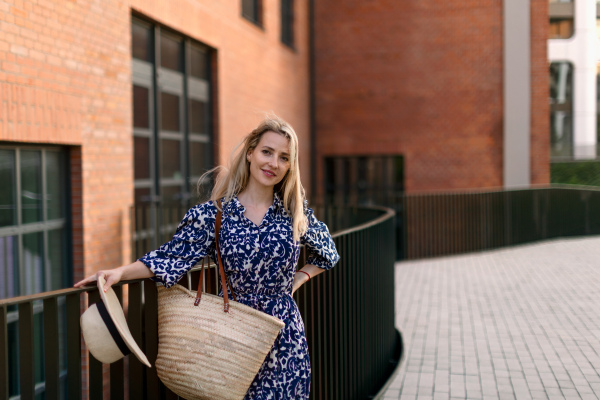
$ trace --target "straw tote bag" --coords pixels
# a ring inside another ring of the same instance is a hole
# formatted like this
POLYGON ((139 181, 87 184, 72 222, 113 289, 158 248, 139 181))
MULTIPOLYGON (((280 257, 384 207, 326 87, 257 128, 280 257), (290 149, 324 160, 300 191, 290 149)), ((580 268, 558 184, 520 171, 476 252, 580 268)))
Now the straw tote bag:
POLYGON ((202 284, 204 272, 204 260, 197 293, 177 284, 168 289, 158 285, 158 330, 159 342, 156 366, 158 377, 175 394, 189 400, 223 400, 243 399, 248 389, 273 345, 278 334, 285 324, 277 318, 237 302, 229 302, 225 274, 218 244, 218 236, 221 224, 222 212, 218 211, 215 223, 215 239, 221 284, 223 289, 223 298, 207 293, 202 294, 202 284))

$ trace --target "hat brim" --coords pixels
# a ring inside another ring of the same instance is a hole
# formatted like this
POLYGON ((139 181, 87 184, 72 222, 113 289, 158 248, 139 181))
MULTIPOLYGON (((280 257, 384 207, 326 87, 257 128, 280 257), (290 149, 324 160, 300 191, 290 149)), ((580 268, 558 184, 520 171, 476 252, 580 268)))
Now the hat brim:
POLYGON ((99 277, 97 283, 98 288, 103 302, 119 333, 127 346, 131 351, 139 360, 151 369, 151 365, 147 358, 134 339, 128 327, 124 313, 120 303, 112 287, 105 292, 104 292, 103 288, 105 284, 105 281, 103 277, 99 277))

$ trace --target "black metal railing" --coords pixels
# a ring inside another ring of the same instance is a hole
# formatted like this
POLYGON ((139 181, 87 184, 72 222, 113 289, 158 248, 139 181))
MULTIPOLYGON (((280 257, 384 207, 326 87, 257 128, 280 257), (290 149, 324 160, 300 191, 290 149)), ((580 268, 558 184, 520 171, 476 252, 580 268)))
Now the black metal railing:
MULTIPOLYGON (((372 208, 335 208, 316 209, 321 219, 330 223, 334 232, 342 227, 349 228, 333 235, 342 261, 332 270, 316 277, 294 294, 305 324, 312 364, 311 399, 363 399, 375 394, 393 370, 393 360, 398 360, 399 338, 394 325, 394 215, 391 210, 372 208), (358 220, 364 223, 350 228, 358 220)), ((22 400, 33 399, 42 394, 47 399, 74 399, 78 398, 101 399, 105 396, 115 399, 173 399, 178 398, 161 384, 154 368, 147 369, 133 356, 105 366, 90 356, 81 340, 79 318, 85 306, 101 300, 95 288, 63 290, 16 298, 0 300, 0 399, 9 398, 9 374, 9 366, 18 364, 18 394, 22 400), (9 340, 9 319, 18 332, 18 351, 13 350, 14 340, 9 340), (34 310, 37 306, 36 315, 42 315, 43 324, 34 324, 34 310), (36 351, 43 356, 34 357, 36 351)), ((125 305, 128 324, 132 334, 151 362, 155 361, 158 349, 156 284, 150 280, 123 282, 114 286, 117 295, 125 305)), ((197 272, 193 271, 179 283, 196 290, 197 272)), ((217 292, 216 275, 213 268, 209 274, 207 292, 217 292)), ((133 242, 141 247, 140 240, 150 240, 146 236, 133 242)), ((300 264, 305 257, 302 252, 300 264)))
POLYGON ((478 251, 562 237, 600 234, 600 190, 588 187, 551 186, 521 190, 411 195, 404 195, 401 200, 403 208, 405 259, 414 259, 478 251))

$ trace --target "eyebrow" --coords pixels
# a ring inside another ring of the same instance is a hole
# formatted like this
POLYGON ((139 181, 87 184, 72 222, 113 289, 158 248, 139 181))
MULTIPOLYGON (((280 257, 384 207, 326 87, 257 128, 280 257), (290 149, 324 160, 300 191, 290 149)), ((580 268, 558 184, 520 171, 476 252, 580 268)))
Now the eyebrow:
MULTIPOLYGON (((265 145, 263 145, 263 149, 267 149, 273 151, 274 153, 275 149, 269 146, 265 145)), ((287 156, 288 156, 290 155, 286 152, 282 152, 281 154, 287 156)))

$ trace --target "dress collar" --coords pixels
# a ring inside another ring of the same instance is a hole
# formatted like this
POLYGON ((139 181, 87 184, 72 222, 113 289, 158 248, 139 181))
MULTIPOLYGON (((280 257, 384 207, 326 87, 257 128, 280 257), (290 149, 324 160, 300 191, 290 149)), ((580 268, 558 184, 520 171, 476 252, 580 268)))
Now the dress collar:
MULTIPOLYGON (((229 202, 225 203, 224 204, 225 198, 221 199, 223 205, 223 212, 228 215, 234 213, 243 214, 246 210, 239 200, 237 196, 238 195, 234 195, 229 202)), ((267 212, 267 216, 271 213, 279 213, 286 210, 283 204, 283 201, 280 197, 279 193, 274 192, 274 196, 273 204, 269 208, 267 212)))

